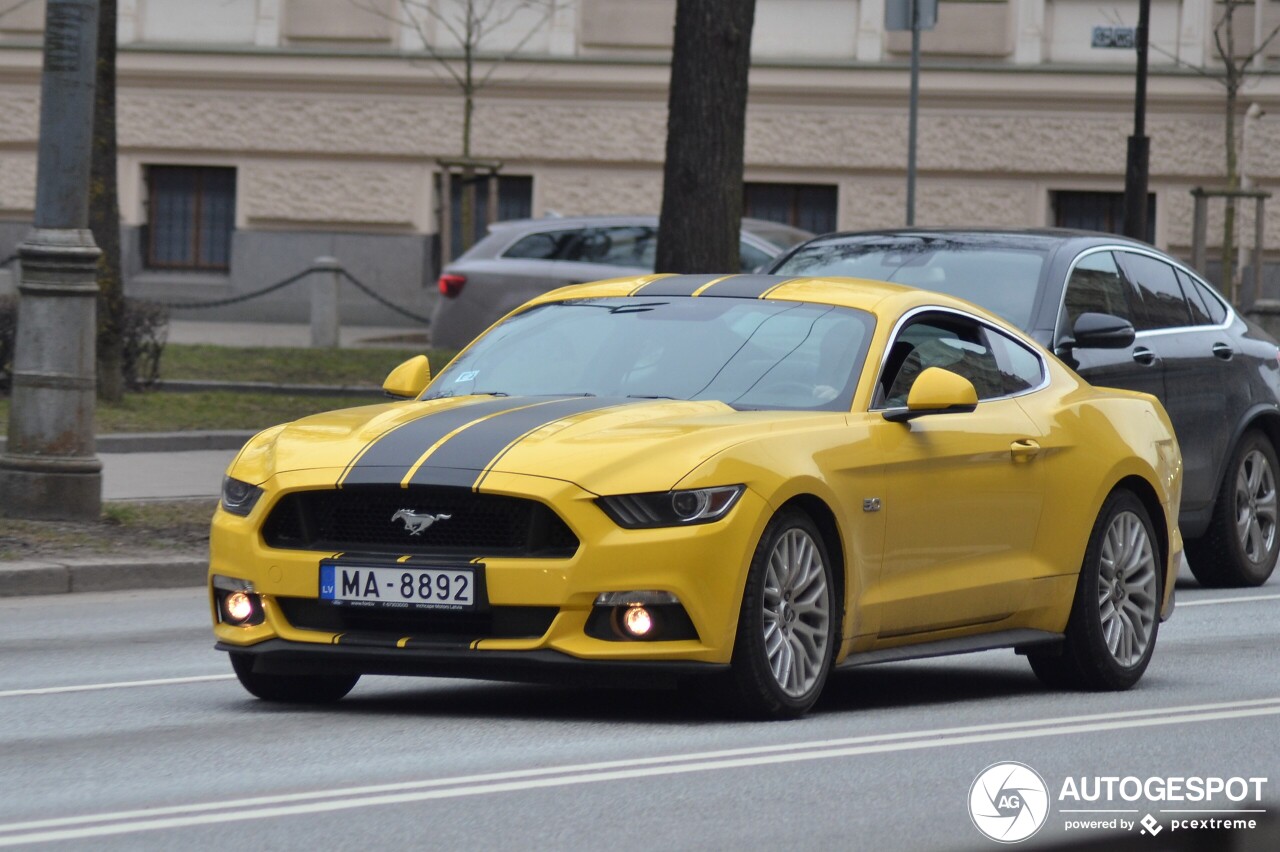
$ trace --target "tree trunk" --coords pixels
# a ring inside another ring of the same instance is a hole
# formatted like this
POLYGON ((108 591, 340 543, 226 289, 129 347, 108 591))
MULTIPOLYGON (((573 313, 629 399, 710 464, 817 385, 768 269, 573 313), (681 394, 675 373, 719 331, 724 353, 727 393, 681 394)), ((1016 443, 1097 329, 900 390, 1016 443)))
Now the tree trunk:
POLYGON ((734 273, 740 270, 740 235, 743 194, 743 169, 748 75, 755 0, 678 0, 673 49, 663 193, 656 259, 657 271, 688 273, 734 273))
MULTIPOLYGON (((1236 142, 1236 127, 1237 95, 1245 69, 1235 57, 1234 32, 1234 14, 1239 4, 1235 2, 1227 2, 1223 10, 1224 19, 1222 23, 1225 36, 1225 44, 1219 44, 1220 48, 1225 48, 1222 57, 1224 64, 1224 85, 1226 90, 1225 113, 1226 188, 1233 191, 1239 188, 1238 164, 1236 142)), ((1233 305, 1237 303, 1235 259, 1236 198, 1228 196, 1225 201, 1221 270, 1221 289, 1233 305)))
POLYGON ((120 254, 120 226, 118 196, 116 119, 116 47, 117 0, 101 0, 100 9, 89 210, 89 220, 94 239, 101 251, 98 268, 99 299, 98 303, 97 384, 99 398, 111 402, 121 401, 124 391, 123 361, 124 299, 120 254))

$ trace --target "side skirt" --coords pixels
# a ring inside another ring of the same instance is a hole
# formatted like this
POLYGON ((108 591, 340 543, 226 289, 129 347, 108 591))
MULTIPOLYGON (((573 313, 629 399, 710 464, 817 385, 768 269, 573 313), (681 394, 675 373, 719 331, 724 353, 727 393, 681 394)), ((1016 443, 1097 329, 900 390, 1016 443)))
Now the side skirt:
POLYGON ((1062 634, 1029 629, 1015 629, 979 635, 935 641, 852 654, 836 667, 841 669, 873 664, 952 655, 1012 647, 1018 654, 1025 654, 1030 650, 1052 652, 1054 645, 1061 645, 1064 638, 1062 634))

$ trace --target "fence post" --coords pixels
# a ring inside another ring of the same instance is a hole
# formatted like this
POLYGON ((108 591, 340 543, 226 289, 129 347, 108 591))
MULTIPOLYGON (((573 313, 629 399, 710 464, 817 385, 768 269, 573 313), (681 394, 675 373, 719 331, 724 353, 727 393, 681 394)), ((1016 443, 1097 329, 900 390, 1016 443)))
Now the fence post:
POLYGON ((313 261, 313 272, 310 278, 311 301, 310 308, 311 332, 311 348, 333 348, 339 346, 339 316, 338 301, 339 281, 341 266, 337 259, 327 256, 320 256, 313 261))

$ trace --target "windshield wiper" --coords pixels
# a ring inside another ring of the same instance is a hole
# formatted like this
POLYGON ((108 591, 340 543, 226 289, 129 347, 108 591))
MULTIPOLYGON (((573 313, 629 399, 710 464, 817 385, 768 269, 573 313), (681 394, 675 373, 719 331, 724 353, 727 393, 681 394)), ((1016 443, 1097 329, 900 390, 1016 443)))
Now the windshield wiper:
POLYGON ((628 394, 626 398, 637 399, 659 399, 674 400, 678 398, 667 395, 652 395, 632 394, 628 394))

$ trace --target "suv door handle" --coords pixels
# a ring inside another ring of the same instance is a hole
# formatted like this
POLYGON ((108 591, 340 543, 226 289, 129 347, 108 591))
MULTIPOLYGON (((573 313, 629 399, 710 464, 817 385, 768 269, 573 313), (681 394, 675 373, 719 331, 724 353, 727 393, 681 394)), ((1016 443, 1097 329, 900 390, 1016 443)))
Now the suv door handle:
POLYGON ((1025 462, 1031 460, 1040 453, 1041 447, 1038 442, 1032 439, 1020 439, 1012 442, 1010 446, 1011 458, 1013 462, 1025 462))
POLYGON ((1139 346, 1133 350, 1132 354, 1133 360, 1142 364, 1149 366, 1154 365, 1159 359, 1157 355, 1152 351, 1145 347, 1139 346))
POLYGON ((1212 351, 1215 357, 1224 360, 1229 360, 1234 356, 1234 351, 1227 343, 1217 342, 1212 347, 1212 351))

